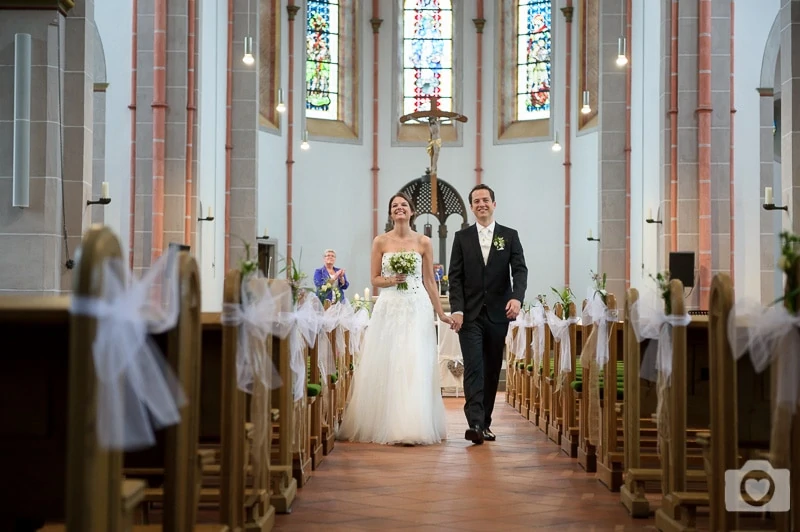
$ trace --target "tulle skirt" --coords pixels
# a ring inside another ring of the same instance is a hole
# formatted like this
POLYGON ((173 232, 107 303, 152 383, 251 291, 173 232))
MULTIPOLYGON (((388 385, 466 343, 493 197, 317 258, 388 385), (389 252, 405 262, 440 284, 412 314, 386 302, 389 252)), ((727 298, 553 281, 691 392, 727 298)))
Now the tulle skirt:
POLYGON ((446 436, 445 412, 440 388, 437 358, 437 345, 433 309, 426 292, 421 287, 400 292, 394 288, 384 289, 377 301, 362 344, 362 350, 354 369, 354 379, 343 418, 337 436, 341 440, 387 444, 432 444, 441 442, 446 436))

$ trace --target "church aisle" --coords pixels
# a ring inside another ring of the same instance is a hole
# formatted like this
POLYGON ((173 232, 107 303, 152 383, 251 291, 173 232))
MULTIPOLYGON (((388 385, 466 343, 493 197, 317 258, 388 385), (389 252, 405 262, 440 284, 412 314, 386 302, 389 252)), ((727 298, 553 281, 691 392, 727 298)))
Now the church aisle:
POLYGON ((504 394, 498 394, 493 429, 499 439, 476 447, 464 439, 463 398, 445 398, 449 440, 441 445, 421 447, 385 446, 337 442, 334 450, 314 473, 310 483, 299 491, 291 514, 277 516, 275 531, 382 529, 386 530, 539 530, 624 531, 655 530, 652 520, 635 520, 629 517, 620 502, 618 493, 612 493, 565 455, 542 433, 504 402, 504 394))

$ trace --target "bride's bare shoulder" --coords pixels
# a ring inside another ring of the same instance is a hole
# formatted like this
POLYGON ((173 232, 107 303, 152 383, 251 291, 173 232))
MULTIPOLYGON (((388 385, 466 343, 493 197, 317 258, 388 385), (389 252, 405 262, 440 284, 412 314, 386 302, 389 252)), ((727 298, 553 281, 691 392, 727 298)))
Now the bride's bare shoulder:
POLYGON ((373 240, 372 246, 373 250, 382 251, 385 247, 387 240, 387 234, 378 234, 373 240))

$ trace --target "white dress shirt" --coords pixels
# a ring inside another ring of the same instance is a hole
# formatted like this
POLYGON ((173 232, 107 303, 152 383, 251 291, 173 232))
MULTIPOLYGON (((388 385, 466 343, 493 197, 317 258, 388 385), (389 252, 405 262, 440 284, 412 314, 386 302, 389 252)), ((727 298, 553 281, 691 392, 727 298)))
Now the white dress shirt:
POLYGON ((483 227, 480 223, 476 222, 476 227, 478 231, 479 241, 485 265, 487 262, 491 247, 493 234, 495 227, 495 221, 492 221, 487 227, 483 227))

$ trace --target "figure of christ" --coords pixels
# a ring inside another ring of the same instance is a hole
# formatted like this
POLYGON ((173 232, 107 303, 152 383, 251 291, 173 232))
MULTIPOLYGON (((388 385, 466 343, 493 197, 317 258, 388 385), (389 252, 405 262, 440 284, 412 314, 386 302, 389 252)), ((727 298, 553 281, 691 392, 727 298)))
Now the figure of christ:
POLYGON ((452 121, 458 121, 466 123, 468 121, 467 117, 458 113, 443 111, 438 108, 438 97, 434 96, 430 98, 430 110, 414 112, 400 117, 400 122, 405 123, 410 121, 414 121, 422 123, 427 122, 429 127, 430 136, 426 150, 430 158, 431 190, 431 214, 437 214, 437 168, 439 155, 442 144, 440 129, 442 123, 448 123, 452 121))

